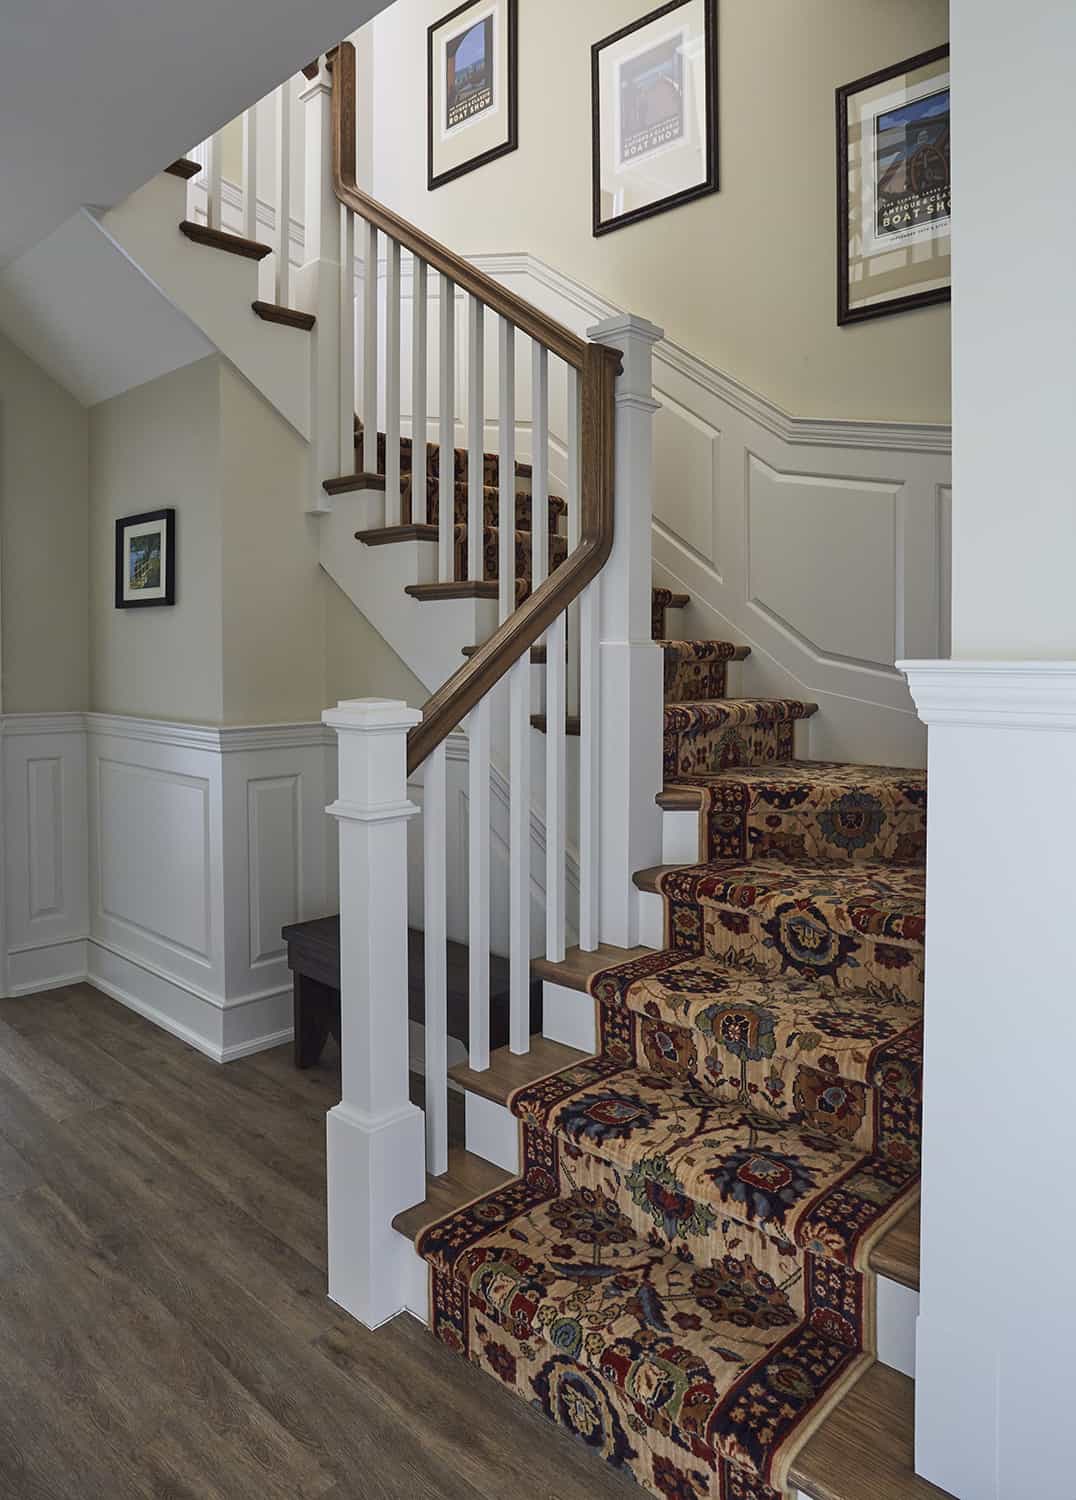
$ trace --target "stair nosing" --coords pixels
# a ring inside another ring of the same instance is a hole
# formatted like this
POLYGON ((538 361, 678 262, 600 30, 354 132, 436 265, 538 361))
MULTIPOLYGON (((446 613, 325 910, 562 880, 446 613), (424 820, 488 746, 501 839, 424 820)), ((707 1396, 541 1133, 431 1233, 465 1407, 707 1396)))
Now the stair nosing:
POLYGON ((225 231, 207 227, 188 220, 182 220, 179 226, 180 232, 187 238, 193 242, 254 261, 260 261, 272 253, 272 247, 225 231))
POLYGON ((253 312, 261 319, 267 322, 295 328, 307 332, 312 331, 316 323, 315 315, 256 299, 251 304, 253 312))
POLYGON ((333 495, 356 492, 362 490, 385 491, 385 476, 368 472, 359 472, 352 475, 345 475, 324 481, 322 487, 327 494, 333 495))

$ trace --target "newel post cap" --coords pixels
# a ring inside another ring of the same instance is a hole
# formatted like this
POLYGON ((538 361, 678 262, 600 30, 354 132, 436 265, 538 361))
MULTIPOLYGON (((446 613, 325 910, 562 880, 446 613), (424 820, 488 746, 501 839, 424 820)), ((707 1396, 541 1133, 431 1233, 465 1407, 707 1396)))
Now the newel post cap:
POLYGON ((587 329, 587 337, 592 342, 620 344, 631 339, 640 339, 654 345, 666 336, 664 329, 641 317, 631 314, 619 313, 600 322, 587 329))
POLYGON ((369 698, 341 701, 336 708, 325 709, 321 721, 327 726, 341 732, 373 733, 405 732, 422 721, 422 711, 410 708, 403 700, 369 698))

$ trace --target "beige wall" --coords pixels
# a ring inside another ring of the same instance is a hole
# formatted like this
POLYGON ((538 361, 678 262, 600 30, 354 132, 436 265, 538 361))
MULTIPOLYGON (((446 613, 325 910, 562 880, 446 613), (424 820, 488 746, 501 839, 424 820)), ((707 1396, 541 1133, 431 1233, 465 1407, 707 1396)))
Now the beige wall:
POLYGON ((88 426, 86 410, 0 334, 0 648, 2 652, 2 709, 9 714, 85 708, 89 699, 88 610, 89 575, 86 558, 88 537, 87 474, 88 426))
POLYGON ((446 11, 444 0, 398 0, 365 28, 373 42, 374 194, 461 253, 529 251, 613 302, 663 325, 670 339, 798 415, 939 422, 949 421, 949 310, 934 308, 838 330, 835 307, 835 87, 947 40, 947 0, 719 0, 720 194, 595 241, 591 232, 590 45, 648 10, 643 0, 547 0, 520 6, 520 150, 431 194, 426 189, 426 27, 446 11))
POLYGON ((92 707, 98 711, 198 722, 221 722, 223 712, 220 457, 220 359, 213 356, 94 407, 90 414, 90 468, 92 535, 92 707), (116 518, 165 507, 176 507, 177 591, 175 607, 123 610, 114 608, 114 543, 116 518))
POLYGON ((90 412, 90 484, 92 515, 92 707, 98 711, 212 724, 284 723, 316 720, 325 706, 347 697, 388 696, 419 704, 427 697, 418 681, 318 566, 318 521, 304 513, 306 444, 226 361, 216 355, 100 405, 90 412), (167 506, 177 509, 177 602, 173 608, 119 611, 114 608, 114 529, 116 517, 167 506))

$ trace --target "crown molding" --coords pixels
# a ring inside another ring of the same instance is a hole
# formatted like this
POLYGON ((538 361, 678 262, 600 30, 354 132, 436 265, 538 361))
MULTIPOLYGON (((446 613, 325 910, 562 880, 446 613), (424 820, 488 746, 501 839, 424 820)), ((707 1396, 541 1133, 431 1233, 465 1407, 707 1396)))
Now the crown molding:
POLYGON ((1076 661, 901 661, 896 666, 905 674, 921 721, 932 727, 969 727, 1076 731, 1076 661))

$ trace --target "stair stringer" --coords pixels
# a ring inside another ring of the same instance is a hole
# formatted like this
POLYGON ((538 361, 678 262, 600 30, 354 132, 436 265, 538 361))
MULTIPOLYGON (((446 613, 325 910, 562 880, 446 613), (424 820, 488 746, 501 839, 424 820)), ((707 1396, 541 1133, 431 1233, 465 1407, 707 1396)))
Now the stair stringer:
POLYGON ((251 304, 259 298, 259 274, 257 262, 194 243, 181 234, 178 224, 186 218, 186 182, 168 173, 161 173, 115 208, 93 219, 100 232, 134 265, 171 305, 184 314, 305 439, 310 440, 315 343, 318 333, 265 322, 254 314, 251 304))

